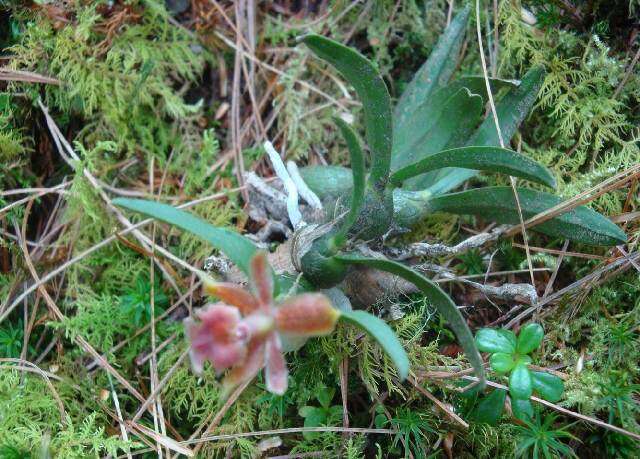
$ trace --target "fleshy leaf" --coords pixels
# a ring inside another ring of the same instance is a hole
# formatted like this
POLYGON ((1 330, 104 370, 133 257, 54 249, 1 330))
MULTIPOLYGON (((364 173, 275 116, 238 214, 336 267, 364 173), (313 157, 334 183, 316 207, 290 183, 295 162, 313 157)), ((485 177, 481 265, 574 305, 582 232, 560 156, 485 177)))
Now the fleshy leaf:
MULTIPOLYGON (((541 66, 536 66, 529 69, 523 77, 519 86, 510 90, 496 104, 496 110, 504 142, 508 144, 521 123, 529 113, 535 102, 539 90, 544 80, 545 74, 545 69, 541 66)), ((494 120, 492 116, 488 116, 476 132, 469 140, 467 145, 497 146, 501 144, 500 143, 494 120)))
POLYGON ((496 425, 500 418, 504 409, 504 405, 507 394, 505 390, 496 389, 488 395, 480 400, 470 416, 475 422, 484 423, 491 425, 496 425))
POLYGON ((115 198, 113 204, 137 212, 178 227, 195 235, 208 242, 214 247, 222 252, 237 266, 246 274, 249 275, 249 267, 250 261, 258 250, 251 241, 238 233, 227 229, 216 227, 197 217, 192 214, 166 204, 146 200, 123 198, 115 198))
MULTIPOLYGON (((532 108, 545 76, 544 69, 540 67, 533 67, 524 75, 519 86, 511 89, 496 103, 496 110, 505 144, 508 144, 519 126, 532 108)), ((445 193, 455 188, 478 173, 474 170, 453 168, 444 170, 434 174, 430 173, 429 178, 424 180, 423 187, 427 191, 435 195, 445 193)), ((465 146, 499 146, 500 144, 493 116, 488 116, 474 134, 467 139, 465 146)))
POLYGON ((456 15, 439 39, 434 49, 428 59, 419 69, 401 96, 395 109, 394 120, 396 126, 402 126, 406 119, 412 116, 415 109, 426 101, 435 89, 446 84, 456 67, 458 54, 463 40, 470 11, 468 6, 456 15))
POLYGON ((532 359, 530 356, 526 355, 519 355, 516 361, 516 365, 519 364, 521 364, 528 365, 532 363, 532 359))
POLYGON ((372 162, 370 178, 371 182, 380 188, 384 188, 388 178, 392 141, 392 117, 390 97, 385 83, 374 65, 367 59, 355 50, 327 38, 315 34, 311 34, 300 38, 316 55, 333 65, 355 89, 363 105, 367 143, 372 153, 372 162))
POLYGON ((514 415, 517 419, 524 420, 529 420, 534 416, 534 412, 532 404, 529 399, 519 399, 512 397, 511 402, 512 411, 514 415))
POLYGON ((399 187, 406 180, 426 172, 447 167, 452 167, 497 172, 523 178, 555 188, 556 184, 554 177, 548 169, 527 157, 511 150, 497 147, 489 147, 474 146, 444 150, 428 156, 417 162, 394 172, 391 177, 391 182, 399 187))
POLYGON ((343 311, 340 317, 344 320, 358 326, 368 332, 374 338, 387 354, 393 363, 397 370, 399 378, 403 380, 407 378, 409 372, 410 362, 402 345, 391 328, 384 321, 369 313, 361 310, 343 311))
POLYGON ((515 399, 528 399, 532 393, 532 382, 531 373, 525 364, 518 364, 512 372, 509 379, 509 386, 510 392, 515 399))
MULTIPOLYGON (((408 165, 411 161, 402 157, 411 146, 421 147, 423 154, 431 154, 438 151, 438 147, 430 140, 436 128, 440 131, 446 126, 450 128, 446 134, 449 136, 449 147, 460 146, 464 145, 473 131, 477 127, 483 113, 482 107, 486 105, 487 98, 486 87, 484 77, 462 77, 437 90, 425 101, 412 112, 411 116, 407 117, 402 124, 395 124, 392 154, 392 169, 408 165), (458 104, 454 103, 454 96, 464 87, 466 92, 458 95, 466 95, 466 100, 458 98, 458 104), (454 119, 452 124, 443 124, 439 119, 443 116, 454 119)), ((490 79, 494 95, 501 87, 517 87, 520 83, 509 80, 490 79)))
POLYGON ((394 274, 414 284, 446 320, 455 333, 459 342, 475 371, 475 375, 479 378, 481 387, 485 386, 485 377, 483 363, 477 349, 472 335, 465 320, 452 300, 435 284, 420 274, 401 264, 390 260, 364 257, 355 254, 337 255, 337 259, 347 264, 359 264, 367 266, 394 274))
POLYGON ((499 373, 508 373, 516 364, 513 357, 513 354, 507 353, 503 353, 499 352, 491 355, 489 362, 492 369, 499 373))
MULTIPOLYGON (((432 114, 433 118, 428 120, 422 128, 415 132, 425 131, 421 136, 413 135, 406 140, 399 138, 395 141, 391 165, 393 170, 397 170, 421 160, 444 149, 459 147, 463 145, 481 118, 483 111, 482 99, 478 94, 473 94, 466 88, 460 88, 442 103, 442 108, 439 112, 432 114), (417 140, 409 145, 407 141, 416 136, 417 140)), ((418 190, 426 187, 424 174, 405 181, 404 189, 418 190)))
POLYGON ((497 331, 500 334, 512 343, 515 348, 516 346, 517 340, 514 332, 508 329, 502 328, 498 328, 497 331))
MULTIPOLYGON (((492 220, 499 223, 518 224, 519 218, 516 204, 512 188, 508 186, 480 188, 433 197, 427 201, 431 212, 440 211, 449 213, 477 215, 487 220, 492 220)), ((625 243, 627 238, 624 232, 610 220, 585 206, 580 206, 531 228, 533 230, 555 237, 565 238, 573 241, 591 245, 613 246, 625 243)), ((524 188, 517 188, 518 194, 524 219, 530 218, 563 202, 561 198, 553 195, 524 188)))
POLYGON ((353 185, 353 177, 350 169, 342 166, 322 166, 317 165, 300 168, 300 173, 305 182, 314 193, 325 203, 334 202, 338 199, 342 199, 352 193, 353 185))
POLYGON ((479 330, 476 334, 475 342, 479 350, 483 352, 513 354, 515 351, 515 340, 509 339, 511 338, 500 330, 489 328, 484 328, 479 330))
POLYGON ((519 354, 527 354, 538 348, 544 336, 544 331, 541 325, 534 323, 530 323, 521 328, 518 336, 516 349, 519 354))
POLYGON ((341 247, 346 240, 347 233, 352 227, 356 221, 360 210, 364 202, 365 192, 365 174, 366 176, 364 157, 360 144, 355 133, 344 121, 339 118, 334 118, 338 125, 347 144, 350 155, 351 168, 353 180, 352 195, 349 211, 341 225, 340 229, 334 238, 336 246, 341 247))
POLYGON ((564 389, 564 385, 562 379, 554 375, 544 372, 533 371, 531 373, 533 390, 542 398, 548 401, 555 403, 561 399, 564 389))

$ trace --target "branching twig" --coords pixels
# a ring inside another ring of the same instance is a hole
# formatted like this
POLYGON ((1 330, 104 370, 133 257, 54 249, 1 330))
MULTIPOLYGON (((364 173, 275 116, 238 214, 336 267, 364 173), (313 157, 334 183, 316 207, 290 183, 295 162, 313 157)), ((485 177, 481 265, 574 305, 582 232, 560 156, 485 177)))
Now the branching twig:
POLYGON ((480 247, 488 242, 498 239, 509 226, 500 226, 487 233, 482 233, 472 236, 465 240, 454 246, 449 246, 439 243, 434 244, 422 243, 418 243, 410 244, 403 248, 391 248, 386 251, 393 257, 398 260, 405 260, 410 258, 426 256, 427 257, 435 257, 447 255, 456 255, 471 249, 480 247))

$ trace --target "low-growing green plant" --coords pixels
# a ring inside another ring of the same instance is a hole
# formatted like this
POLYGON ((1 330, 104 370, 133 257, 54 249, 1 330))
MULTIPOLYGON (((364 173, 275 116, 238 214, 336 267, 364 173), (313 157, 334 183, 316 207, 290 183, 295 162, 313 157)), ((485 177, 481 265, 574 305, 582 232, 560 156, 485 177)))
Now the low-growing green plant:
POLYGON ((608 419, 609 423, 620 422, 625 426, 629 423, 633 425, 634 414, 639 410, 635 397, 640 391, 640 384, 635 384, 631 383, 627 380, 628 376, 624 372, 616 371, 612 371, 608 376, 606 382, 600 384, 600 388, 602 395, 599 401, 599 405, 608 411, 608 419))
MULTIPOLYGON (((523 327, 517 337, 511 330, 485 328, 478 331, 476 335, 476 343, 479 350, 491 354, 489 361, 491 368, 499 375, 508 376, 509 390, 513 412, 516 417, 522 420, 532 417, 534 412, 530 399, 531 395, 535 394, 551 402, 556 402, 561 398, 564 387, 562 380, 556 376, 545 372, 533 371, 528 368, 533 359, 528 355, 540 346, 544 335, 543 328, 538 324, 532 323, 523 327)), ((502 410, 504 403, 504 391, 498 390, 484 400, 483 411, 497 411, 498 418, 502 410)))
POLYGON ((168 304, 168 298, 162 290, 157 276, 152 290, 150 280, 142 276, 138 276, 134 287, 123 295, 121 299, 120 306, 131 318, 137 328, 142 324, 148 323, 151 318, 151 297, 153 289, 154 310, 156 315, 160 315, 168 304))
POLYGON ((402 444, 404 447, 404 458, 415 457, 421 459, 425 459, 427 456, 428 448, 426 447, 427 433, 433 433, 437 432, 432 428, 432 423, 426 415, 410 409, 404 408, 398 410, 397 415, 387 422, 397 431, 392 444, 394 448, 402 444))
MULTIPOLYGON (((410 227, 435 211, 477 215, 503 223, 519 223, 521 214, 526 219, 562 203, 558 196, 525 188, 517 188, 518 202, 511 187, 492 187, 447 193, 481 171, 502 173, 553 188, 556 180, 549 170, 522 154, 500 146, 498 132, 492 117, 482 119, 488 95, 483 77, 466 77, 450 82, 469 13, 466 8, 454 19, 441 38, 431 56, 405 90, 394 110, 386 85, 373 64, 356 51, 319 35, 305 35, 300 40, 318 56, 333 65, 355 89, 362 102, 366 142, 370 153, 370 165, 367 171, 365 154, 355 131, 339 117, 334 120, 346 143, 352 169, 335 166, 308 167, 300 170, 302 177, 323 202, 324 214, 305 225, 291 218, 295 231, 290 256, 297 271, 273 275, 276 302, 287 301, 288 293, 338 288, 353 266, 387 272, 414 284, 451 326, 483 387, 484 373, 482 361, 466 322, 451 298, 429 279, 402 263, 362 253, 355 249, 358 241, 385 243, 385 236, 399 229, 410 227), (345 196, 352 196, 348 204, 344 206, 345 196)), ((117 198, 116 204, 177 226, 206 240, 223 253, 254 282, 258 278, 249 265, 256 260, 257 249, 249 240, 232 231, 214 227, 188 213, 157 202, 117 198)), ((580 206, 537 225, 531 229, 553 236, 593 245, 616 245, 626 241, 626 234, 608 219, 584 206, 580 206)), ((532 105, 543 76, 541 68, 532 68, 520 82, 490 79, 491 90, 505 93, 496 106, 503 138, 510 139, 532 105)), ((408 375, 409 362, 405 352, 389 327, 382 320, 364 311, 344 308, 335 316, 364 328, 375 337, 394 362, 401 380, 408 375)), ((525 352, 521 349, 511 373, 513 399, 524 405, 521 409, 530 413, 528 397, 535 386, 539 392, 552 391, 557 387, 544 376, 532 376, 527 367, 527 355, 535 346, 525 352)), ((243 324, 252 314, 227 320, 243 324)), ((233 305, 242 309, 240 301, 233 305)))
MULTIPOLYGON (((308 405, 304 406, 299 409, 299 415, 304 418, 304 427, 312 427, 329 426, 334 425, 341 420, 342 414, 342 405, 332 405, 331 403, 335 394, 335 389, 322 386, 317 388, 316 398, 321 406, 314 406, 308 405)), ((319 433, 316 432, 304 432, 303 434, 306 439, 314 439, 319 433)))
POLYGON ((518 445, 516 449, 516 456, 537 459, 543 458, 550 459, 557 457, 565 457, 578 458, 573 449, 562 441, 564 439, 578 439, 567 431, 567 426, 558 427, 554 427, 557 417, 555 414, 548 414, 543 418, 537 410, 530 419, 522 420, 523 425, 514 426, 519 435, 518 445))
POLYGON ((15 326, 12 323, 8 322, 4 327, 0 328, 0 357, 11 358, 19 358, 23 344, 24 329, 21 320, 18 320, 15 326))

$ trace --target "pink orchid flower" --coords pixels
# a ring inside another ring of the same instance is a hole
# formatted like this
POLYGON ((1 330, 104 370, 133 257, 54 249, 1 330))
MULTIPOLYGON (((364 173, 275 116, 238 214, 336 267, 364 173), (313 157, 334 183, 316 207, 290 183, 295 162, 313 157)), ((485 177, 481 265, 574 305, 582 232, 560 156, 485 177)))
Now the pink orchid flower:
POLYGON ((307 293, 291 297, 278 304, 273 300, 273 280, 265 253, 260 252, 251 260, 250 284, 252 292, 234 283, 216 282, 205 276, 204 285, 205 293, 218 297, 222 301, 209 304, 195 313, 200 322, 195 322, 190 318, 186 320, 186 331, 191 343, 190 355, 194 372, 200 373, 206 360, 210 361, 217 373, 230 368, 223 382, 226 392, 252 378, 264 367, 267 391, 280 395, 286 391, 288 372, 282 348, 281 336, 300 337, 322 336, 332 332, 340 315, 326 296, 318 293, 307 293))

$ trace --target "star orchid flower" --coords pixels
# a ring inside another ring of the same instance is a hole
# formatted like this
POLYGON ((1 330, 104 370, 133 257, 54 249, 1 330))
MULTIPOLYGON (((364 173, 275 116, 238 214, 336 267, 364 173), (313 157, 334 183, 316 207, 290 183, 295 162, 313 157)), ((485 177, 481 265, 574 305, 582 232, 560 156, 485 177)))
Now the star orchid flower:
POLYGON ((222 301, 209 304, 196 312, 197 322, 190 318, 186 320, 186 331, 191 343, 190 356, 195 373, 201 372, 205 361, 209 360, 218 373, 230 369, 222 383, 227 391, 252 378, 264 367, 267 391, 280 395, 286 391, 288 372, 283 354, 281 337, 309 337, 326 335, 332 332, 340 315, 325 295, 317 293, 306 293, 291 297, 277 304, 273 297, 273 280, 265 253, 259 252, 250 262, 250 291, 237 284, 216 281, 205 277, 204 286, 205 293, 216 297, 222 301))

